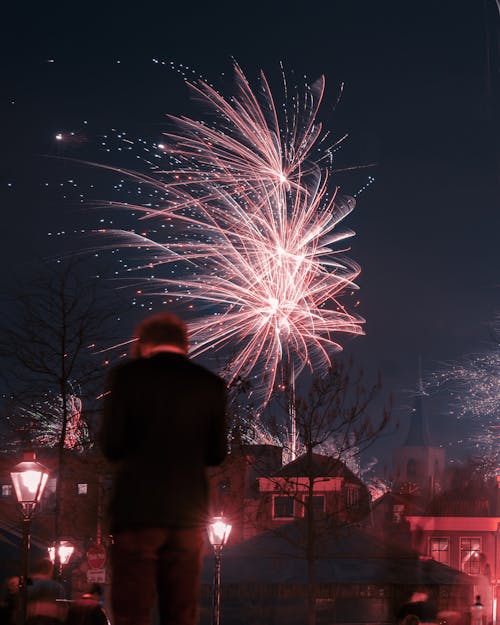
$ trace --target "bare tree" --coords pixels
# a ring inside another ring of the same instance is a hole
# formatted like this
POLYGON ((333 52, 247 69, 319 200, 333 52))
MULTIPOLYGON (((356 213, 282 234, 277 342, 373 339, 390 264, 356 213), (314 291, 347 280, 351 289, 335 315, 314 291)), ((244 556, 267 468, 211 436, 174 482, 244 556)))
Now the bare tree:
MULTIPOLYGON (((340 526, 358 520, 367 512, 362 497, 347 497, 340 505, 345 508, 345 513, 338 509, 333 519, 317 518, 314 502, 315 487, 326 477, 319 474, 315 463, 315 452, 330 459, 330 467, 324 467, 334 473, 344 465, 355 473, 361 454, 377 439, 388 423, 389 415, 387 408, 382 408, 382 414, 375 418, 369 412, 373 401, 381 389, 380 380, 367 388, 362 371, 353 372, 352 364, 345 368, 338 360, 325 377, 315 379, 307 396, 297 400, 295 409, 297 421, 297 433, 304 452, 307 484, 305 499, 299 504, 303 506, 305 520, 304 553, 307 564, 307 579, 308 625, 316 625, 316 561, 320 552, 318 548, 326 535, 340 526)), ((301 496, 295 491, 294 497, 301 496)))
MULTIPOLYGON (((383 432, 389 421, 389 406, 381 405, 376 416, 372 414, 374 402, 381 392, 381 381, 366 386, 362 370, 357 372, 351 362, 347 367, 337 360, 325 376, 314 377, 308 392, 293 399, 296 439, 292 447, 298 451, 298 458, 270 475, 262 468, 253 472, 261 476, 261 490, 267 490, 268 498, 264 496, 253 521, 260 530, 273 525, 266 521, 261 509, 271 510, 270 498, 279 495, 293 500, 294 518, 284 522, 275 530, 281 539, 293 542, 295 549, 307 562, 307 625, 315 625, 317 588, 316 565, 328 540, 337 534, 340 528, 359 521, 369 512, 369 491, 359 478, 360 456, 383 432), (344 492, 332 492, 333 476, 339 476, 350 487, 344 492), (328 492, 329 503, 322 511, 317 508, 318 495, 328 492), (294 520, 293 532, 289 523, 294 520)), ((290 457, 290 432, 284 426, 283 412, 290 406, 290 397, 282 399, 282 413, 267 420, 252 420, 249 416, 248 405, 240 398, 243 393, 239 393, 240 410, 233 410, 233 445, 260 441, 282 446, 285 457, 290 457)), ((246 385, 240 383, 240 387, 246 392, 246 385)))
POLYGON ((56 450, 58 471, 55 494, 55 541, 60 539, 63 491, 65 476, 65 455, 68 449, 81 450, 92 445, 97 390, 100 386, 107 360, 100 352, 101 347, 112 344, 113 330, 112 319, 117 316, 109 298, 105 298, 96 281, 84 277, 87 271, 81 262, 70 262, 47 265, 38 275, 4 306, 7 310, 1 327, 0 356, 3 362, 3 381, 7 388, 9 414, 5 420, 10 428, 2 433, 11 449, 29 445, 36 447, 52 447, 56 450))

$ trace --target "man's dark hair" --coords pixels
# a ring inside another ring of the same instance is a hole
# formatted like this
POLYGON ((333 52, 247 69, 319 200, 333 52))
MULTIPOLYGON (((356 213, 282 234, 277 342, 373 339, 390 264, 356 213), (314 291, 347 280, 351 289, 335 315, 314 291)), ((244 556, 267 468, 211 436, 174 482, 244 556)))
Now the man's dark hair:
POLYGON ((143 320, 136 329, 135 335, 138 340, 139 344, 147 344, 158 345, 167 344, 174 345, 181 348, 187 352, 188 350, 188 336, 186 324, 178 317, 169 313, 163 313, 151 316, 143 320))

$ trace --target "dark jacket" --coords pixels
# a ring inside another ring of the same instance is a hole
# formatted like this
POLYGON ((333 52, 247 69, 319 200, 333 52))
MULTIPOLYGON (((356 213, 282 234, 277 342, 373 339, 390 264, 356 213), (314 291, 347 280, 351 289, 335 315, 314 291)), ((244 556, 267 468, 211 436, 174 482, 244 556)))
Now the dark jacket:
POLYGON ((142 527, 193 527, 206 523, 208 500, 206 465, 218 465, 224 460, 227 449, 225 418, 226 386, 223 380, 203 367, 176 353, 161 352, 151 357, 132 360, 114 369, 109 378, 100 438, 102 452, 116 466, 110 511, 111 531, 142 527))

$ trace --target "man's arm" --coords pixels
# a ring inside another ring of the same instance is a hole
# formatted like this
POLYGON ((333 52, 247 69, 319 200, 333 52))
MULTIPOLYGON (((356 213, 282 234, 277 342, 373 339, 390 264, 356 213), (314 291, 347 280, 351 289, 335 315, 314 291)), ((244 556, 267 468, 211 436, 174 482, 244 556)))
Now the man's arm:
POLYGON ((209 466, 218 466, 223 462, 227 454, 227 436, 226 413, 226 384, 220 379, 220 388, 216 398, 211 422, 211 426, 208 437, 206 463, 209 466))
POLYGON ((112 461, 119 461, 129 452, 131 443, 128 425, 129 416, 128 411, 130 408, 127 398, 127 384, 121 378, 119 369, 111 372, 108 378, 105 392, 101 426, 98 438, 99 445, 105 457, 112 461))

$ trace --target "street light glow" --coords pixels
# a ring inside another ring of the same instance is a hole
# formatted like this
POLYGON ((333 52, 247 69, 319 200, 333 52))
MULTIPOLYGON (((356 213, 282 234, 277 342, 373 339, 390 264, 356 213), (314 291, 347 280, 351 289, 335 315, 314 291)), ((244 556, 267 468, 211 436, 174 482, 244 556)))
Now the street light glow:
POLYGON ((39 503, 45 488, 49 474, 46 468, 36 461, 36 456, 34 452, 25 452, 23 461, 15 466, 11 472, 11 478, 16 494, 17 499, 23 510, 23 514, 27 515, 31 515, 37 503, 39 503))
MULTIPOLYGON (((74 551, 74 546, 70 542, 66 541, 60 541, 59 545, 58 550, 59 561, 62 566, 66 565, 69 561, 74 551)), ((53 545, 48 548, 49 557, 52 563, 56 562, 55 561, 55 546, 53 545)))
POLYGON ((225 521, 223 517, 214 517, 212 521, 208 527, 208 532, 209 540, 214 549, 217 548, 221 549, 227 542, 232 528, 232 526, 225 521))

